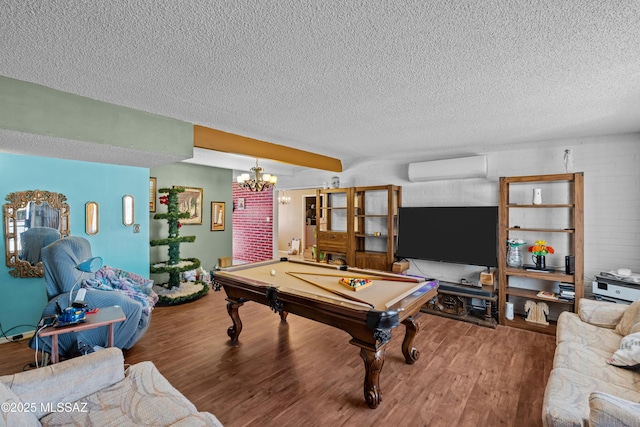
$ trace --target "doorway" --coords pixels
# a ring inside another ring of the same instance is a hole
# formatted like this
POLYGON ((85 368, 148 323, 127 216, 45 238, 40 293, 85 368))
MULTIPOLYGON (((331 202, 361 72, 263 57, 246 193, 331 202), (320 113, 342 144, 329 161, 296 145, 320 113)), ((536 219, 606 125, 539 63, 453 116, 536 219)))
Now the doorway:
POLYGON ((277 205, 277 212, 273 214, 277 219, 277 242, 275 242, 279 256, 287 256, 294 238, 300 240, 300 254, 310 259, 312 247, 316 240, 315 235, 316 211, 315 207, 316 197, 316 189, 310 187, 309 189, 289 190, 286 191, 287 199, 284 198, 284 190, 279 190, 282 200, 286 200, 285 204, 281 201, 277 205))
POLYGON ((307 251, 311 251, 311 249, 316 243, 315 231, 316 225, 316 205, 315 207, 316 200, 316 196, 303 196, 304 210, 305 214, 303 218, 303 226, 305 231, 304 233, 303 248, 307 251))

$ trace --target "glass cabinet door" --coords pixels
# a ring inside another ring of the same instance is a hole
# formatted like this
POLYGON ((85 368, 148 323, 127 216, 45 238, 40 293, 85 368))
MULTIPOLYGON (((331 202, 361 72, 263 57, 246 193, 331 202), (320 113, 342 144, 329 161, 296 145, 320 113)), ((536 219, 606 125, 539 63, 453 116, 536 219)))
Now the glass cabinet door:
POLYGON ((347 232, 348 211, 348 193, 347 189, 342 189, 338 190, 319 190, 318 201, 317 223, 320 231, 328 231, 347 232))

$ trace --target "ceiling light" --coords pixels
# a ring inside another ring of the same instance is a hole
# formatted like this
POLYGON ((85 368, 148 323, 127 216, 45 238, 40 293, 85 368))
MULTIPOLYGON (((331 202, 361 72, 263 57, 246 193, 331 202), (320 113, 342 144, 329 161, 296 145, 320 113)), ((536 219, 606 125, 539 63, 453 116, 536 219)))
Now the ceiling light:
POLYGON ((254 176, 252 177, 247 173, 242 174, 237 177, 237 181, 238 185, 248 191, 258 192, 266 190, 276 184, 278 178, 274 175, 268 174, 262 174, 263 169, 258 166, 258 161, 256 158, 256 166, 250 169, 254 176))
POLYGON ((292 197, 286 196, 285 197, 284 192, 282 192, 278 199, 279 204, 287 205, 290 204, 291 198, 292 197))

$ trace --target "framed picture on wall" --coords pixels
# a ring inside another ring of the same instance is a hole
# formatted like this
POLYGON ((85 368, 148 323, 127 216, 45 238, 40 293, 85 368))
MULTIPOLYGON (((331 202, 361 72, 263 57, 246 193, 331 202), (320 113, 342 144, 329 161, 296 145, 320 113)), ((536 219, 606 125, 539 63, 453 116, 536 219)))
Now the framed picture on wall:
POLYGON ((211 231, 224 231, 225 227, 225 202, 211 202, 211 231))
POLYGON ((245 208, 245 199, 243 198, 238 198, 237 203, 237 209, 240 210, 244 210, 245 208))
POLYGON ((149 194, 150 199, 149 200, 149 210, 151 213, 156 212, 156 196, 157 178, 155 177, 150 177, 149 194))
POLYGON ((188 212, 191 216, 188 218, 179 219, 182 225, 193 225, 202 224, 202 214, 203 192, 203 188, 198 188, 184 187, 185 191, 181 193, 178 193, 178 208, 180 212, 188 212))

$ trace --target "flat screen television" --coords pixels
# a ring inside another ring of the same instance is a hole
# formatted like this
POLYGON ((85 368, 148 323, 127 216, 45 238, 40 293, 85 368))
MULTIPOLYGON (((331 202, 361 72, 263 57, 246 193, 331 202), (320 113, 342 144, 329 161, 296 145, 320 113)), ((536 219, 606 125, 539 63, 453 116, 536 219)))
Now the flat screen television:
POLYGON ((497 267, 498 237, 498 206, 482 206, 480 207, 405 207, 399 208, 398 217, 398 238, 396 256, 400 258, 409 258, 492 267, 497 267))

